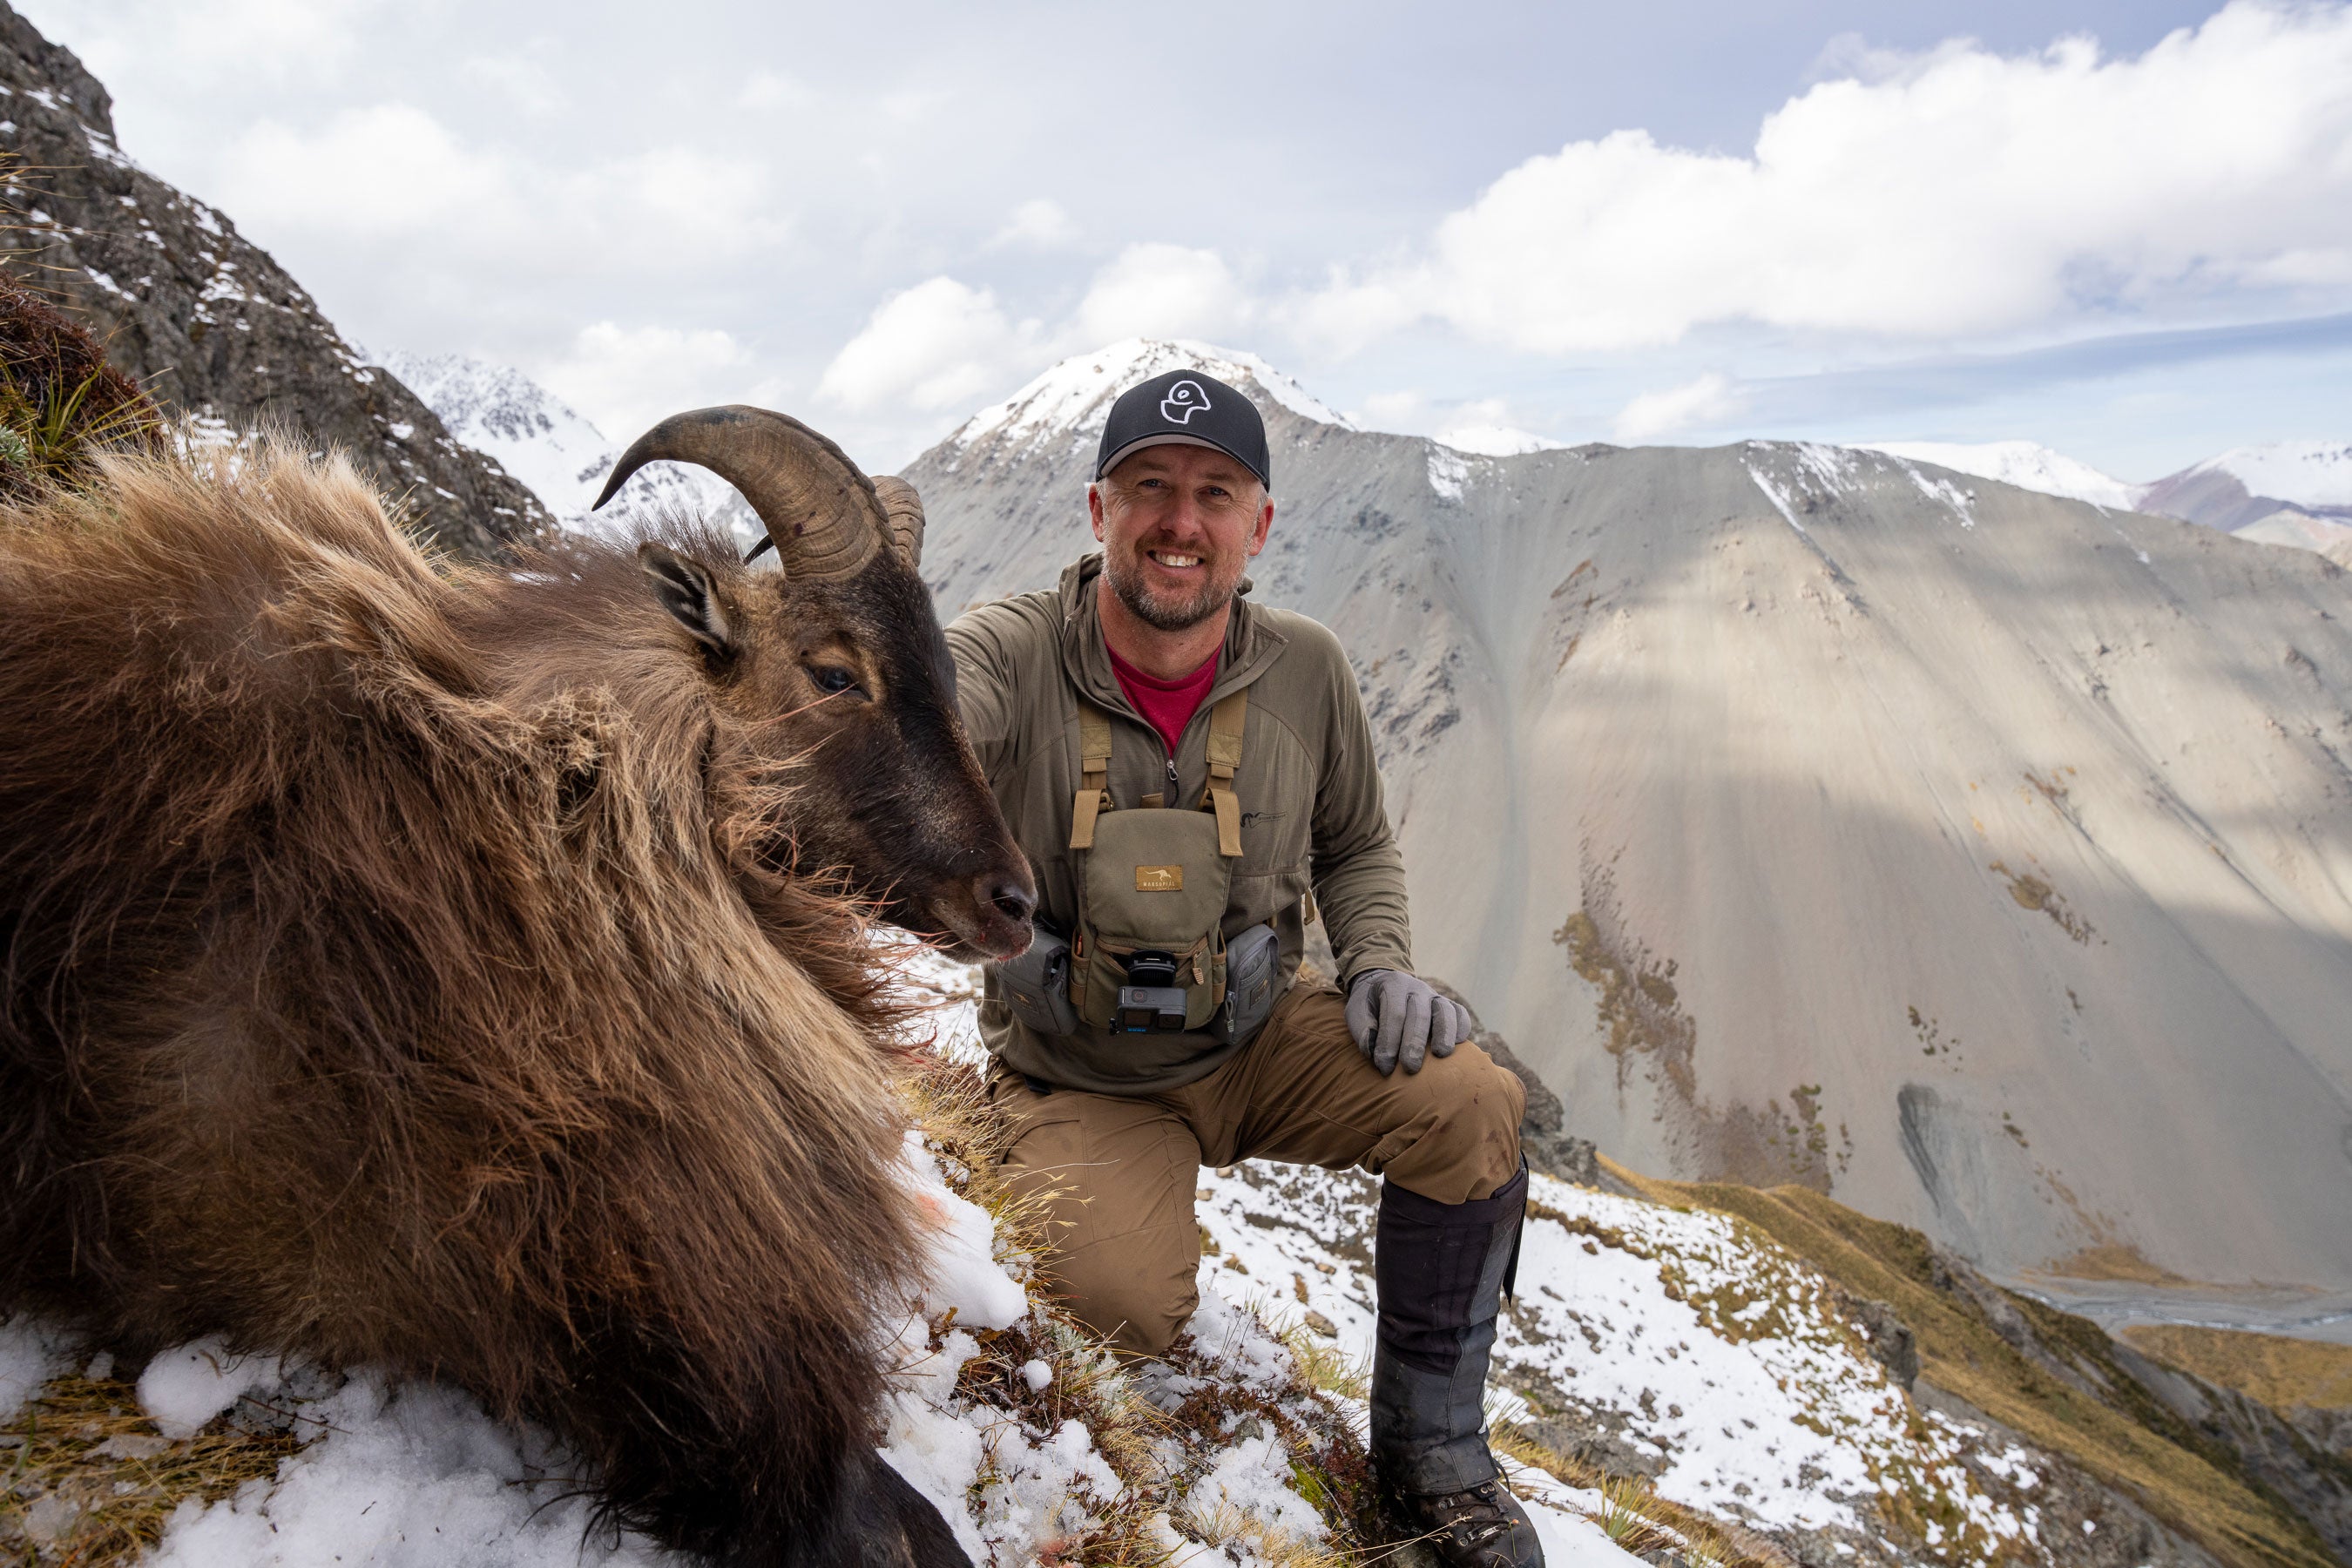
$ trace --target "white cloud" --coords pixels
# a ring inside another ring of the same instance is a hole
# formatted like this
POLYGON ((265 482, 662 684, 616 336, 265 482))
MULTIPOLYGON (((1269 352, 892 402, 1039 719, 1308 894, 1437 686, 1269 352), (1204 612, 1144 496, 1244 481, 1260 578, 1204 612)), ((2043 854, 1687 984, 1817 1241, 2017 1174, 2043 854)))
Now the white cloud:
POLYGON ((2199 27, 2173 33, 2137 58, 2104 59, 2089 39, 2066 39, 2040 53, 2006 58, 1961 42, 1913 57, 1848 56, 1849 76, 1817 85, 1766 119, 1749 157, 1662 146, 1643 131, 1623 131, 1525 162, 1441 224, 1420 260, 1334 281, 1302 304, 1301 326, 1340 347, 1432 317, 1492 343, 1552 353, 1641 348, 1671 342, 1704 324, 1741 321, 1843 333, 1933 340, 2037 328, 2117 308, 2159 312, 2246 287, 2336 290, 2352 258, 2352 9, 2340 5, 2277 5, 2238 0, 2199 27))
POLYGON ((1023 202, 988 243, 990 248, 1018 246, 1045 250, 1064 248, 1075 244, 1083 235, 1077 224, 1059 204, 1044 197, 1023 202))
POLYGON ((533 115, 549 115, 568 106, 570 97, 552 75, 539 62, 519 57, 476 56, 464 61, 459 73, 467 82, 478 85, 498 99, 533 115))
POLYGON ((930 413, 965 408, 1034 373, 1049 360, 1127 337, 1215 337, 1248 322, 1253 312, 1248 295, 1215 252, 1158 243, 1132 244, 1097 273, 1074 312, 1050 330, 1038 320, 1013 321, 992 291, 941 274, 887 298, 826 367, 817 395, 854 412, 867 413, 891 407, 930 413))
POLYGON ((804 108, 816 101, 816 94, 796 78, 767 68, 756 71, 749 78, 736 98, 736 108, 749 110, 804 108))
POLYGON ((257 81, 332 79, 359 57, 359 35, 373 15, 385 9, 385 0, 132 0, 78 12, 77 49, 120 90, 115 67, 153 61, 165 61, 181 80, 226 81, 247 91, 257 81))
POLYGON ((1745 404, 1725 375, 1709 372, 1681 386, 1636 396, 1622 410, 1613 422, 1612 432, 1618 441, 1631 443, 1653 441, 1685 429, 1718 424, 1740 413, 1745 404))
POLYGON ((656 148, 558 172, 496 145, 465 141, 422 108, 393 102, 341 110, 314 130, 266 121, 250 127, 227 150, 220 165, 219 204, 269 243, 416 241, 399 259, 404 266, 457 261, 551 272, 593 268, 618 276, 669 278, 680 252, 692 252, 702 266, 736 259, 785 237, 790 226, 765 201, 770 180, 761 167, 688 149, 656 148))
POLYGON ((854 411, 866 412, 895 403, 931 412, 972 404, 1037 353, 1037 323, 1013 323, 989 291, 940 275, 887 299, 825 369, 817 394, 854 411))
POLYGON ((230 149, 223 171, 222 204, 250 228, 337 228, 357 238, 383 238, 450 223, 462 213, 495 207, 512 195, 512 181, 499 161, 463 146, 430 115, 409 105, 392 103, 344 110, 321 130, 308 135, 272 121, 257 123, 230 149))
POLYGON ((753 354, 724 331, 650 326, 625 329, 607 320, 581 330, 564 359, 541 371, 537 379, 588 418, 609 438, 624 445, 661 418, 685 409, 736 402, 775 406, 787 390, 772 378, 761 374, 753 354))
POLYGON ((1247 323, 1252 313, 1246 293, 1222 258, 1214 251, 1155 242, 1131 245, 1097 274, 1065 339, 1071 353, 1131 336, 1217 338, 1247 323))

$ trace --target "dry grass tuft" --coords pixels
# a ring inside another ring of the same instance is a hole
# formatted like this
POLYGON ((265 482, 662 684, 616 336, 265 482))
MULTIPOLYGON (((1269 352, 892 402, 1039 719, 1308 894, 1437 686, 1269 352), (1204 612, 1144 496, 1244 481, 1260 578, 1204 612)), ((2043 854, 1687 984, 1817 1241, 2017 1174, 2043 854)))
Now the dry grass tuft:
POLYGON ((1571 1487, 1601 1494, 1602 1508, 1585 1514, 1626 1550, 1635 1553, 1661 1547, 1675 1553, 1694 1568, 1793 1568, 1792 1560, 1780 1548, 1758 1533, 1694 1510, 1654 1493, 1645 1477, 1612 1475, 1582 1459, 1562 1454, 1544 1445, 1523 1427, 1498 1419, 1490 1433, 1490 1447, 1505 1464, 1539 1469, 1571 1487))
POLYGON ((246 1431, 236 1424, 242 1409, 212 1423, 192 1438, 173 1442, 160 1436, 139 1405, 133 1386, 118 1379, 69 1375, 54 1380, 0 1430, 0 1552, 23 1568, 126 1568, 159 1541, 166 1519, 184 1501, 208 1503, 226 1497, 249 1481, 273 1477, 279 1463, 316 1433, 246 1431))

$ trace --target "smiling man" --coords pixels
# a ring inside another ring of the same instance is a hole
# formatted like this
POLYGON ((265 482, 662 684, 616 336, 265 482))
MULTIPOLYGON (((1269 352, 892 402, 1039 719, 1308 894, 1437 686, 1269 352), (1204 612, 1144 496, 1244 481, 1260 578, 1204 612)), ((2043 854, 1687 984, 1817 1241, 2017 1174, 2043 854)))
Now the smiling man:
POLYGON ((1072 563, 1058 587, 973 609, 949 628, 961 710, 983 769, 1040 880, 1039 941, 1023 959, 989 966, 981 1027, 993 1057, 990 1098, 1009 1125, 1008 1173, 1050 1212, 1048 1275, 1077 1315, 1129 1355, 1163 1404, 1181 1402, 1185 1385, 1159 1361, 1194 1311, 1202 1237, 1192 1209, 1199 1168, 1254 1158, 1363 1170, 1383 1177, 1375 1268, 1381 1308, 1371 1390, 1370 1447, 1378 1471, 1410 1519, 1454 1564, 1516 1568, 1542 1562, 1531 1526, 1498 1479, 1482 1422, 1482 1396, 1496 1317, 1515 1258, 1528 1182, 1517 1141, 1524 1089, 1466 1038, 1467 1016, 1412 974, 1402 861, 1385 816, 1369 725, 1349 661, 1331 632, 1303 616, 1252 604, 1244 573, 1273 527, 1268 448, 1260 413, 1240 392, 1200 373, 1176 371, 1128 390, 1110 410, 1087 500, 1098 552, 1072 563), (1338 984, 1296 983, 1306 929, 1319 907, 1338 963, 1338 984))

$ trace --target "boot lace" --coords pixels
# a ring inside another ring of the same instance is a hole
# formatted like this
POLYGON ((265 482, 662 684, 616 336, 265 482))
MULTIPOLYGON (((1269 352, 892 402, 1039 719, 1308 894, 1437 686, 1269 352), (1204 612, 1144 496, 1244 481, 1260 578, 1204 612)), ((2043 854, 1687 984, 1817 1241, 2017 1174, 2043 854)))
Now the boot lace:
POLYGON ((1430 1531, 1430 1543, 1453 1568, 1499 1568, 1522 1562, 1524 1543, 1512 1538, 1525 1518, 1519 1510, 1507 1503, 1499 1482, 1491 1480, 1458 1492, 1413 1499, 1422 1524, 1430 1531))

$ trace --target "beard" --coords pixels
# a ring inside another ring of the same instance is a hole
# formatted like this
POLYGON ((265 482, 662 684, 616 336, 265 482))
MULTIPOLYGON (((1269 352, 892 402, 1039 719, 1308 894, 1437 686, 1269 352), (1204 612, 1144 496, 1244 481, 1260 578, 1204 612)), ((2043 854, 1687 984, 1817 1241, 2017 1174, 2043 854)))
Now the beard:
POLYGON ((1103 571, 1104 579, 1119 602, 1139 619, 1160 631, 1180 632, 1196 626, 1227 605, 1236 594, 1244 563, 1236 560, 1231 566, 1206 557, 1200 586, 1190 594, 1171 595, 1155 592, 1143 579, 1141 566, 1143 547, 1139 546, 1124 554, 1106 551, 1103 571))

